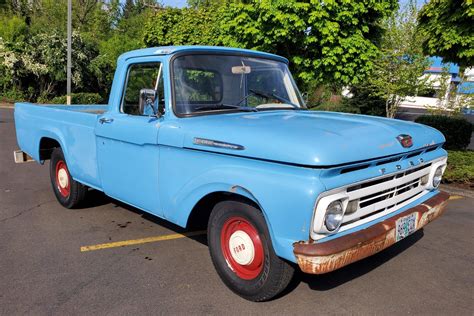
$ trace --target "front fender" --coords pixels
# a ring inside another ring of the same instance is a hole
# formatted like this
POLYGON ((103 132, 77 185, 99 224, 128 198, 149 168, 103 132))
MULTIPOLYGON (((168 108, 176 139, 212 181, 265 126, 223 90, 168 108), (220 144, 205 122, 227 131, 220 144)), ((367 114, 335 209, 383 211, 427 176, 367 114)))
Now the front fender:
POLYGON ((265 215, 265 213, 256 197, 248 190, 239 185, 228 183, 217 182, 215 183, 206 183, 201 185, 197 184, 200 181, 197 179, 184 188, 181 191, 176 197, 177 209, 186 210, 175 214, 177 216, 169 219, 183 227, 185 227, 189 218, 190 213, 194 207, 201 199, 210 194, 218 192, 227 192, 239 195, 248 198, 260 206, 265 215), (197 187, 193 187, 193 185, 200 185, 197 187))
POLYGON ((275 251, 282 258, 295 262, 292 244, 297 241, 309 239, 309 229, 315 201, 319 193, 325 190, 318 178, 319 171, 317 170, 224 155, 168 147, 161 152, 160 163, 160 197, 163 204, 165 217, 172 222, 184 227, 193 208, 200 199, 213 192, 232 192, 249 198, 260 206, 268 226, 275 251))

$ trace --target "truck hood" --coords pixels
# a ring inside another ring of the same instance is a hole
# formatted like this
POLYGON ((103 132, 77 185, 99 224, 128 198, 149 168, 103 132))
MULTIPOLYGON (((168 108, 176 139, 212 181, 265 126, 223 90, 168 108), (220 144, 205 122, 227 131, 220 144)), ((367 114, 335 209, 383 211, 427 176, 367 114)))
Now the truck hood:
POLYGON ((279 162, 308 166, 334 166, 407 152, 420 148, 445 142, 445 138, 440 132, 432 128, 412 122, 369 116, 330 112, 279 110, 280 111, 234 113, 230 114, 210 115, 188 118, 182 125, 184 136, 184 147, 192 149, 209 151, 279 162), (413 146, 405 149, 396 138, 402 134, 409 134, 413 139, 413 146))

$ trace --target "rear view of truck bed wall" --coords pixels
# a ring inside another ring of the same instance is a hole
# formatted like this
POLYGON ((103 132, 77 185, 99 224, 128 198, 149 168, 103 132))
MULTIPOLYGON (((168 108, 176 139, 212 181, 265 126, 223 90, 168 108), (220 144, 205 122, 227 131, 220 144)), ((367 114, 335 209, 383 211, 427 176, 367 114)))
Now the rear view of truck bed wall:
POLYGON ((40 162, 40 153, 39 149, 41 138, 46 137, 51 138, 55 140, 60 144, 65 155, 67 165, 72 176, 75 180, 95 188, 101 189, 101 185, 97 166, 96 147, 96 139, 94 130, 98 117, 97 113, 104 112, 105 106, 43 106, 27 103, 17 103, 15 106, 15 124, 18 144, 21 150, 27 153, 37 161, 40 162))

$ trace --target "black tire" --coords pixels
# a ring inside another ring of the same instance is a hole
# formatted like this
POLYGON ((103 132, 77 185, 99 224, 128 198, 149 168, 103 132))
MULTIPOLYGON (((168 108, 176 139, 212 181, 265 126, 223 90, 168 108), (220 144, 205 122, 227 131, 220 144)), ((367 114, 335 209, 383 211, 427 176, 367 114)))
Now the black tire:
POLYGON ((208 228, 208 245, 212 261, 221 279, 233 292, 250 301, 266 301, 272 299, 287 287, 294 273, 294 269, 292 265, 278 257, 275 253, 272 245, 269 232, 263 215, 259 209, 244 202, 236 201, 225 201, 217 204, 213 209, 209 219, 208 228), (242 265, 236 261, 246 262, 242 265), (251 245, 251 251, 247 245, 251 245))
POLYGON ((85 198, 88 188, 77 181, 73 180, 69 172, 63 152, 61 148, 55 148, 52 153, 50 163, 50 179, 54 193, 59 203, 66 208, 70 209, 78 206, 85 198))

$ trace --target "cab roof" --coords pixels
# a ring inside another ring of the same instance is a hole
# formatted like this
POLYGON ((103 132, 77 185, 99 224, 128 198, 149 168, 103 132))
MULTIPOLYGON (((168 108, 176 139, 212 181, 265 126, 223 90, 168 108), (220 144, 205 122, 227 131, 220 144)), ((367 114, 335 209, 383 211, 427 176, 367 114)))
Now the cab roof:
POLYGON ((231 53, 247 55, 251 55, 256 57, 267 58, 278 60, 287 63, 289 62, 286 58, 273 54, 252 50, 228 47, 214 46, 162 46, 160 47, 154 47, 141 49, 130 51, 120 55, 119 60, 125 60, 131 58, 150 56, 157 55, 165 55, 172 56, 179 53, 184 52, 198 52, 221 53, 231 53))

